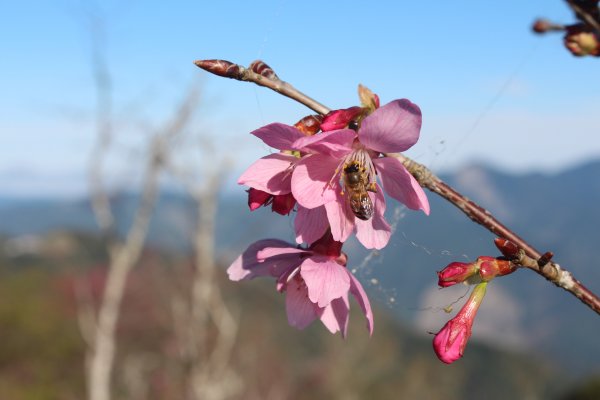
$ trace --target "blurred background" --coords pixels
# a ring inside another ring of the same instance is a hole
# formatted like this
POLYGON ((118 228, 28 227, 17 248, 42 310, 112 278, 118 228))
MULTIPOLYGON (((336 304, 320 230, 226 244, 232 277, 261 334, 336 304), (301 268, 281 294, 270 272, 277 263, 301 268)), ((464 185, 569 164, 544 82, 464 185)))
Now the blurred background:
POLYGON ((436 289, 436 272, 452 261, 471 261, 481 255, 497 255, 491 234, 473 224, 450 205, 430 194, 431 216, 411 213, 390 200, 387 213, 396 230, 388 247, 371 253, 352 240, 345 247, 352 268, 367 290, 375 310, 375 332, 370 339, 360 312, 352 313, 348 339, 330 335, 319 322, 300 332, 287 325, 284 300, 272 281, 229 282, 224 271, 249 244, 260 238, 276 237, 292 241, 293 214, 284 218, 266 209, 248 212, 244 188, 236 185, 237 177, 252 161, 272 151, 248 132, 271 122, 294 123, 311 111, 266 89, 210 75, 194 66, 194 59, 225 59, 244 65, 262 58, 286 81, 332 109, 358 105, 357 84, 367 85, 384 102, 407 97, 423 109, 421 141, 406 154, 430 167, 452 185, 488 209, 538 249, 554 251, 556 260, 596 293, 600 293, 600 271, 596 254, 600 238, 600 160, 598 59, 574 58, 564 49, 560 35, 535 36, 529 28, 538 16, 569 24, 575 20, 564 1, 440 2, 249 2, 60 1, 3 3, 0 19, 0 138, 0 399, 395 399, 399 398, 458 399, 567 399, 600 398, 600 318, 576 299, 526 270, 490 283, 464 358, 449 367, 439 362, 431 348, 432 337, 451 316, 443 308, 460 308, 468 288, 436 289))

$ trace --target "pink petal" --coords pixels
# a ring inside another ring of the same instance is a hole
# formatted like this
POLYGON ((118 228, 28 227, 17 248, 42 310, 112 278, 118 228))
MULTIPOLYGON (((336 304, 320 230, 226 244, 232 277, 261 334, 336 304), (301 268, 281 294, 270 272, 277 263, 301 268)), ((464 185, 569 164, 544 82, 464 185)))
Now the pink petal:
POLYGON ((377 184, 377 193, 369 193, 373 203, 375 211, 371 219, 366 221, 355 218, 356 233, 356 237, 366 248, 381 249, 386 246, 389 241, 391 234, 391 228, 384 218, 385 206, 385 199, 381 187, 377 184))
POLYGON ((275 195, 291 193, 291 169, 293 165, 298 159, 290 155, 280 153, 276 153, 264 157, 258 160, 253 164, 242 174, 238 180, 238 184, 245 185, 275 195))
POLYGON ((369 300, 366 293, 363 288, 359 281, 349 272, 349 276, 351 281, 350 291, 353 295, 357 301, 367 320, 367 328, 371 336, 372 335, 374 327, 373 315, 369 300))
POLYGON ((398 159, 391 157, 381 157, 373 160, 382 182, 384 189, 388 195, 404 204, 410 209, 416 210, 421 209, 428 216, 430 212, 430 206, 426 194, 416 180, 406 169, 398 159))
POLYGON ((298 255, 302 253, 307 253, 307 250, 301 249, 294 247, 288 243, 288 247, 266 247, 260 250, 256 254, 256 258, 259 262, 263 262, 267 259, 279 256, 298 255))
POLYGON ((308 288, 309 299, 320 307, 324 307, 330 303, 334 299, 339 298, 347 294, 350 288, 350 280, 346 268, 324 257, 315 256, 305 259, 300 268, 300 273, 308 288))
POLYGON ((256 130, 250 133, 261 139, 263 142, 271 147, 281 150, 292 150, 292 144, 297 140, 306 136, 295 127, 279 123, 272 123, 256 130))
POLYGON ((342 298, 335 299, 326 307, 320 310, 320 315, 319 317, 322 322, 329 331, 334 334, 340 330, 342 333, 342 337, 346 337, 349 318, 349 304, 347 296, 343 296, 342 298))
POLYGON ((318 317, 316 306, 309 300, 306 285, 299 279, 291 279, 287 286, 286 295, 286 310, 289 324, 298 329, 304 329, 314 321, 318 317))
POLYGON ((340 193, 341 189, 340 187, 336 192, 336 200, 325 204, 325 208, 327 212, 327 219, 328 219, 334 241, 345 242, 354 229, 354 224, 356 219, 350 208, 346 197, 340 193))
POLYGON ((352 151, 352 145, 357 136, 355 131, 348 129, 341 129, 322 133, 311 136, 305 136, 294 142, 293 149, 294 149, 306 152, 323 154, 335 157, 340 158, 352 151))
POLYGON ((315 208, 335 199, 335 194, 330 186, 333 177, 339 164, 339 160, 325 155, 315 154, 303 157, 296 166, 292 175, 291 184, 291 190, 298 203, 302 206, 310 209, 315 208))
POLYGON ((295 220, 296 243, 306 243, 311 244, 323 236, 329 226, 325 209, 323 206, 311 209, 300 206, 299 205, 295 220))
POLYGON ((369 148, 381 152, 401 152, 406 150, 413 146, 417 141, 419 137, 421 125, 421 112, 418 106, 405 99, 393 101, 376 110, 364 119, 358 133, 360 142, 369 148))
MULTIPOLYGON (((285 249, 290 247, 291 245, 287 242, 275 239, 267 239, 258 241, 250 245, 231 265, 227 270, 228 275, 230 280, 237 281, 244 279, 252 279, 258 276, 275 276, 272 272, 273 262, 262 262, 257 259, 257 253, 266 248, 278 248, 285 249)), ((287 260, 292 264, 291 260, 287 260)))

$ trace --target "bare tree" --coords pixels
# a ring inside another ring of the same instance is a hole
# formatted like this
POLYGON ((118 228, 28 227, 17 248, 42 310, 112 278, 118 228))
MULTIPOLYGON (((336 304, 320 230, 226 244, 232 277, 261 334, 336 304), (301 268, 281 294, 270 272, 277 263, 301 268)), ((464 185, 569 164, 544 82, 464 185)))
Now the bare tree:
POLYGON ((241 380, 231 366, 230 361, 237 334, 238 324, 223 299, 217 277, 217 266, 215 260, 215 230, 218 207, 218 198, 222 179, 225 174, 227 161, 223 160, 219 161, 211 160, 212 150, 206 139, 203 148, 204 180, 192 179, 190 175, 170 162, 169 167, 171 172, 182 181, 187 191, 195 202, 197 217, 193 246, 194 250, 194 267, 193 278, 188 300, 179 296, 173 297, 174 324, 179 335, 178 339, 184 364, 189 366, 186 379, 187 383, 187 398, 192 399, 221 400, 237 395, 241 389, 241 380), (216 166, 216 168, 205 167, 209 165, 216 166))
POLYGON ((114 136, 114 125, 112 120, 111 81, 104 55, 101 41, 97 37, 93 44, 93 66, 97 95, 97 142, 90 161, 89 172, 92 205, 97 222, 104 235, 108 238, 109 265, 104 289, 97 313, 93 313, 89 306, 80 308, 80 321, 83 336, 88 345, 87 360, 88 399, 93 400, 107 400, 111 398, 111 378, 116 350, 115 333, 126 282, 129 273, 140 257, 146 237, 159 190, 159 178, 172 141, 187 127, 197 103, 198 92, 195 86, 187 92, 184 99, 168 123, 152 135, 146 154, 146 159, 140 191, 140 197, 133 221, 122 241, 117 237, 115 220, 110 203, 108 193, 103 184, 103 165, 110 148, 110 143, 114 136))

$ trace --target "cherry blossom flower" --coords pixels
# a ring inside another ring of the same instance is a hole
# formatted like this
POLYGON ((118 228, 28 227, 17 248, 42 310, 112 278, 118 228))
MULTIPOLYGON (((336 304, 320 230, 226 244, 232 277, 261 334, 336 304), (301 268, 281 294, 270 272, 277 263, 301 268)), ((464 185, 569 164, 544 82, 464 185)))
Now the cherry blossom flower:
MULTIPOLYGON (((390 236, 390 227, 384 218, 385 200, 382 189, 375 177, 379 176, 382 185, 388 195, 415 210, 421 209, 429 215, 430 209, 426 195, 418 183, 398 159, 391 157, 381 157, 382 153, 402 152, 413 146, 418 141, 421 124, 421 113, 419 107, 405 99, 393 101, 379 108, 363 119, 357 131, 350 129, 336 129, 312 136, 301 137, 293 143, 292 148, 305 154, 296 164, 292 174, 291 185, 292 193, 299 205, 309 210, 315 210, 324 207, 334 240, 344 242, 352 232, 356 232, 357 238, 365 247, 380 249, 386 245, 390 236), (369 197, 374 212, 366 218, 358 218, 349 205, 350 190, 343 185, 345 167, 351 164, 358 165, 364 178, 364 188, 369 197)), ((316 236, 311 231, 297 232, 298 236, 316 236)), ((295 225, 306 228, 323 229, 319 226, 306 226, 301 222, 295 225)), ((308 218, 305 211, 305 216, 298 215, 297 218, 308 218)), ((275 126, 268 126, 269 130, 275 130, 275 126)), ((336 121, 332 126, 340 126, 336 121)), ((277 129, 283 128, 278 124, 277 129)))
POLYGON ((341 331, 343 338, 347 332, 349 312, 349 292, 355 297, 367 320, 367 327, 371 335, 373 331, 373 316, 368 298, 360 283, 345 266, 347 257, 341 251, 342 243, 333 240, 328 231, 322 238, 306 249, 296 247, 292 244, 276 239, 261 240, 254 243, 236 259, 227 271, 230 279, 236 281, 263 276, 270 276, 276 279, 278 291, 286 293, 286 307, 289 325, 302 330, 318 318, 332 334, 341 331))
POLYGON ((487 282, 483 282, 475 286, 468 300, 456 316, 447 322, 444 326, 435 336, 433 340, 433 347, 436 354, 441 361, 447 364, 450 364, 462 357, 468 341, 471 335, 472 326, 478 309, 481 304, 486 291, 487 282))
POLYGON ((286 214, 290 212, 295 203, 291 190, 291 173, 295 164, 300 159, 295 155, 291 154, 292 144, 297 140, 306 136, 296 128, 282 124, 270 124, 251 133, 261 139, 268 145, 282 151, 261 158, 251 165, 238 179, 238 184, 250 186, 248 203, 251 211, 272 201, 274 211, 286 214), (285 204, 280 207, 279 202, 285 204))

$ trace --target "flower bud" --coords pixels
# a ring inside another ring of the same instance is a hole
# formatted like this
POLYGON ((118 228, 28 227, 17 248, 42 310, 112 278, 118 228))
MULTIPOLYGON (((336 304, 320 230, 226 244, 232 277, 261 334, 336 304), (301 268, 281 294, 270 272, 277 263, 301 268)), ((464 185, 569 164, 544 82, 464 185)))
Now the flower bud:
POLYGON ((534 22, 532 29, 535 33, 542 34, 546 33, 550 31, 562 31, 566 29, 565 26, 551 22, 545 19, 539 19, 534 22))
POLYGON ((248 195, 248 205, 251 211, 253 211, 263 206, 268 205, 272 197, 272 195, 263 191, 251 188, 247 191, 248 195))
POLYGON ((224 60, 213 59, 211 60, 198 60, 194 62, 196 66, 219 76, 240 80, 243 74, 243 69, 238 65, 228 61, 224 60))
POLYGON ((274 195, 272 203, 272 211, 276 212, 281 215, 289 215, 293 209, 296 203, 296 200, 291 193, 283 195, 274 195))
POLYGON ((508 275, 516 270, 515 266, 507 260, 503 259, 488 257, 480 257, 478 260, 480 261, 479 274, 483 282, 487 282, 498 276, 508 275))
POLYGON ((280 195, 273 195, 257 189, 251 188, 248 191, 248 205, 251 211, 253 211, 261 207, 271 205, 272 207, 272 211, 276 212, 281 215, 288 215, 293 209, 296 203, 295 199, 291 193, 280 195))
POLYGON ((320 126, 324 116, 318 115, 310 115, 303 118, 293 125, 304 134, 308 136, 314 135, 320 130, 320 126))
POLYGON ((474 319, 485 294, 487 283, 485 282, 475 286, 468 300, 455 317, 448 321, 440 331, 435 336, 433 340, 433 347, 436 354, 439 359, 446 364, 450 364, 462 357, 468 341, 471 335, 474 319))
POLYGON ((488 256, 479 256, 475 262, 469 263, 454 262, 445 267, 443 270, 438 272, 438 285, 441 287, 448 287, 459 283, 466 282, 471 284, 489 281, 498 276, 502 276, 512 273, 516 268, 509 260, 501 258, 496 258, 488 256))
POLYGON ((354 106, 346 109, 334 110, 330 112, 325 116, 321 125, 321 129, 323 132, 340 129, 347 127, 350 122, 359 118, 363 113, 364 109, 358 106, 354 106))
POLYGON ((250 64, 249 69, 258 74, 272 80, 280 80, 271 67, 261 60, 255 60, 250 64))
POLYGON ((465 281, 473 275, 477 274, 478 270, 478 263, 469 263, 453 262, 445 267, 443 270, 438 272, 438 285, 441 287, 448 287, 465 281))
POLYGON ((504 256, 510 259, 516 259, 519 255, 520 248, 514 243, 508 240, 501 238, 495 238, 494 242, 496 246, 504 256))

